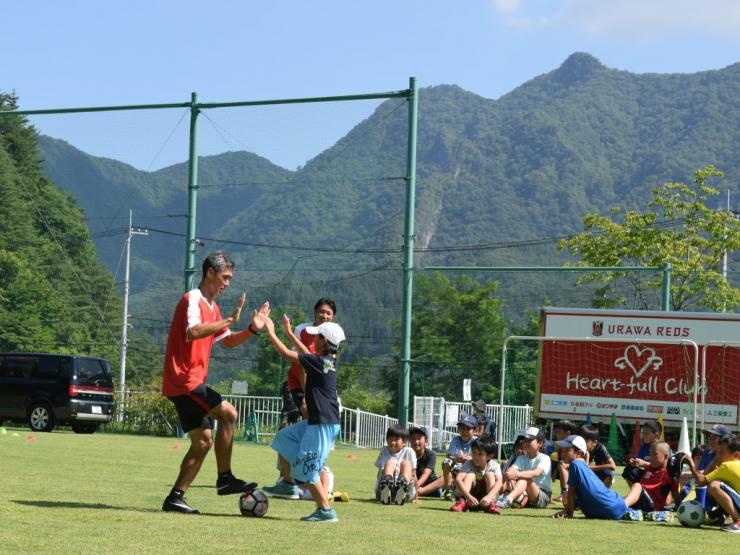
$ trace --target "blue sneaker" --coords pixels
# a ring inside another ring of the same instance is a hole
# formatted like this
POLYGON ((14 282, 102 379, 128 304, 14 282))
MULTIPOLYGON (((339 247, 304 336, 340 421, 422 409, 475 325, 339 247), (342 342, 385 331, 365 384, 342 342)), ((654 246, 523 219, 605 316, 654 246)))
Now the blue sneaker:
POLYGON ((629 508, 628 507, 623 516, 622 520, 633 521, 643 521, 643 514, 641 510, 637 510, 629 508))
POLYGON ((301 521, 312 522, 337 522, 338 520, 337 514, 333 508, 326 509, 318 508, 315 511, 309 515, 304 517, 301 517, 301 521))
POLYGON ((279 481, 273 486, 267 486, 262 488, 263 491, 273 497, 287 499, 294 499, 296 500, 300 498, 300 488, 295 484, 283 481, 279 481))
POLYGON ((672 522, 673 518, 673 513, 664 509, 663 511, 656 511, 650 512, 645 515, 645 520, 650 520, 656 522, 664 522, 668 523, 672 522))

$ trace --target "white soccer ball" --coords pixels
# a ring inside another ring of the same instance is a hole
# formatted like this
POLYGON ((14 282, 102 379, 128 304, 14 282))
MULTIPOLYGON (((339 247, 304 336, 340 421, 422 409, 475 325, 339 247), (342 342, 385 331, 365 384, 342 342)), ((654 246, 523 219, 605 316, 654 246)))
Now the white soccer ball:
POLYGON ((250 517, 262 517, 267 513, 268 507, 268 497, 262 490, 251 490, 242 494, 239 499, 239 508, 242 515, 250 517))
POLYGON ((678 519, 683 527, 698 528, 703 524, 705 516, 704 506, 695 499, 685 501, 680 505, 677 513, 678 519))

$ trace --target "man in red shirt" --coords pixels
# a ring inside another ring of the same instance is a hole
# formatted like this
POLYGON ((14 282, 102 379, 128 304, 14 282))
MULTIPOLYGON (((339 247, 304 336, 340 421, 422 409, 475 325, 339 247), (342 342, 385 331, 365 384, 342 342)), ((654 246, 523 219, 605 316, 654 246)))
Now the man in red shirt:
POLYGON ((245 301, 243 292, 229 317, 223 318, 214 300, 230 283, 233 276, 234 262, 225 252, 217 251, 208 255, 202 264, 203 276, 198 288, 186 292, 176 306, 168 338, 164 364, 162 394, 174 402, 183 430, 190 435, 191 444, 182 461, 178 477, 170 493, 163 503, 162 510, 192 514, 198 514, 197 510, 189 506, 184 497, 185 492, 196 476, 211 446, 215 446, 218 476, 217 491, 218 495, 236 494, 256 487, 256 483, 239 480, 231 473, 231 456, 234 430, 237 414, 235 407, 222 399, 219 393, 206 386, 207 375, 211 349, 214 342, 219 342, 227 348, 236 347, 258 333, 264 326, 270 312, 269 302, 265 302, 259 309, 254 311, 249 327, 234 333, 228 327, 238 321, 245 301), (212 434, 213 419, 218 420, 218 431, 214 441, 212 434))
MULTIPOLYGON (((331 322, 336 314, 336 303, 330 298, 321 298, 314 304, 314 319, 313 323, 308 322, 300 324, 295 328, 294 333, 297 338, 308 348, 310 354, 317 354, 314 347, 314 340, 316 336, 307 333, 306 328, 310 326, 316 327, 325 322, 331 322)), ((305 384, 301 384, 301 377, 305 376, 301 369, 300 365, 296 361, 292 361, 289 371, 287 381, 287 386, 292 400, 296 408, 299 409, 303 418, 307 418, 307 413, 304 398, 304 394, 305 384)), ((299 415, 283 410, 287 415, 285 424, 293 424, 299 419, 299 415)))

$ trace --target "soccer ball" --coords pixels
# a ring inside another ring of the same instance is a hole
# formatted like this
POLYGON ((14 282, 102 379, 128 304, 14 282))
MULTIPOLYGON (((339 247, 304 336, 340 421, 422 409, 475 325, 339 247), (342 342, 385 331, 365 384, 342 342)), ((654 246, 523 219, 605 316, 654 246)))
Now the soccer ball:
POLYGON ((267 513, 268 507, 268 497, 262 490, 251 490, 243 493, 239 499, 239 508, 242 515, 249 517, 262 517, 267 513))
POLYGON ((683 502, 678 509, 678 519, 683 527, 696 528, 701 526, 704 521, 705 513, 703 506, 696 500, 692 499, 683 502))

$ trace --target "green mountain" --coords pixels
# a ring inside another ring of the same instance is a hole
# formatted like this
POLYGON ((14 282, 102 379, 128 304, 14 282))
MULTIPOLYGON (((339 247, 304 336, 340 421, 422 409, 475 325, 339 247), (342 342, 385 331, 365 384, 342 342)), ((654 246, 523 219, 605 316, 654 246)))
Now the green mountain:
MULTIPOLYGON (((666 181, 690 181, 693 171, 711 162, 727 174, 719 186, 737 196, 740 171, 736 159, 740 144, 740 63, 720 70, 688 74, 634 74, 605 67, 589 54, 574 53, 558 68, 528 82, 495 101, 450 85, 423 88, 420 93, 416 211, 417 268, 433 265, 561 265, 566 258, 555 250, 555 238, 578 231, 587 212, 605 212, 610 207, 642 208, 652 188, 666 181)), ((201 158, 197 235, 205 241, 205 249, 226 248, 238 258, 237 287, 247 290, 253 305, 265 297, 295 313, 298 306, 306 312, 320 294, 338 299, 338 320, 348 328, 348 355, 364 352, 396 365, 389 348, 395 337, 388 323, 400 317, 406 125, 405 102, 395 99, 386 102, 333 146, 296 171, 287 171, 252 153, 232 152, 201 158)), ((120 264, 123 236, 114 234, 128 223, 128 209, 134 210, 134 224, 152 229, 149 237, 134 239, 132 271, 133 323, 161 344, 175 299, 182 288, 187 175, 185 163, 148 174, 113 160, 92 157, 61 141, 42 136, 40 144, 46 172, 59 187, 71 193, 85 211, 100 255, 111 270, 120 264)), ((505 310, 513 317, 547 302, 559 305, 588 305, 589 292, 572 286, 573 276, 530 274, 478 274, 474 277, 500 279, 505 310)), ((225 374, 249 364, 249 355, 225 356, 219 371, 225 374)), ((226 293, 222 306, 232 303, 237 290, 226 293)), ((730 261, 734 277, 740 261, 730 261)))

